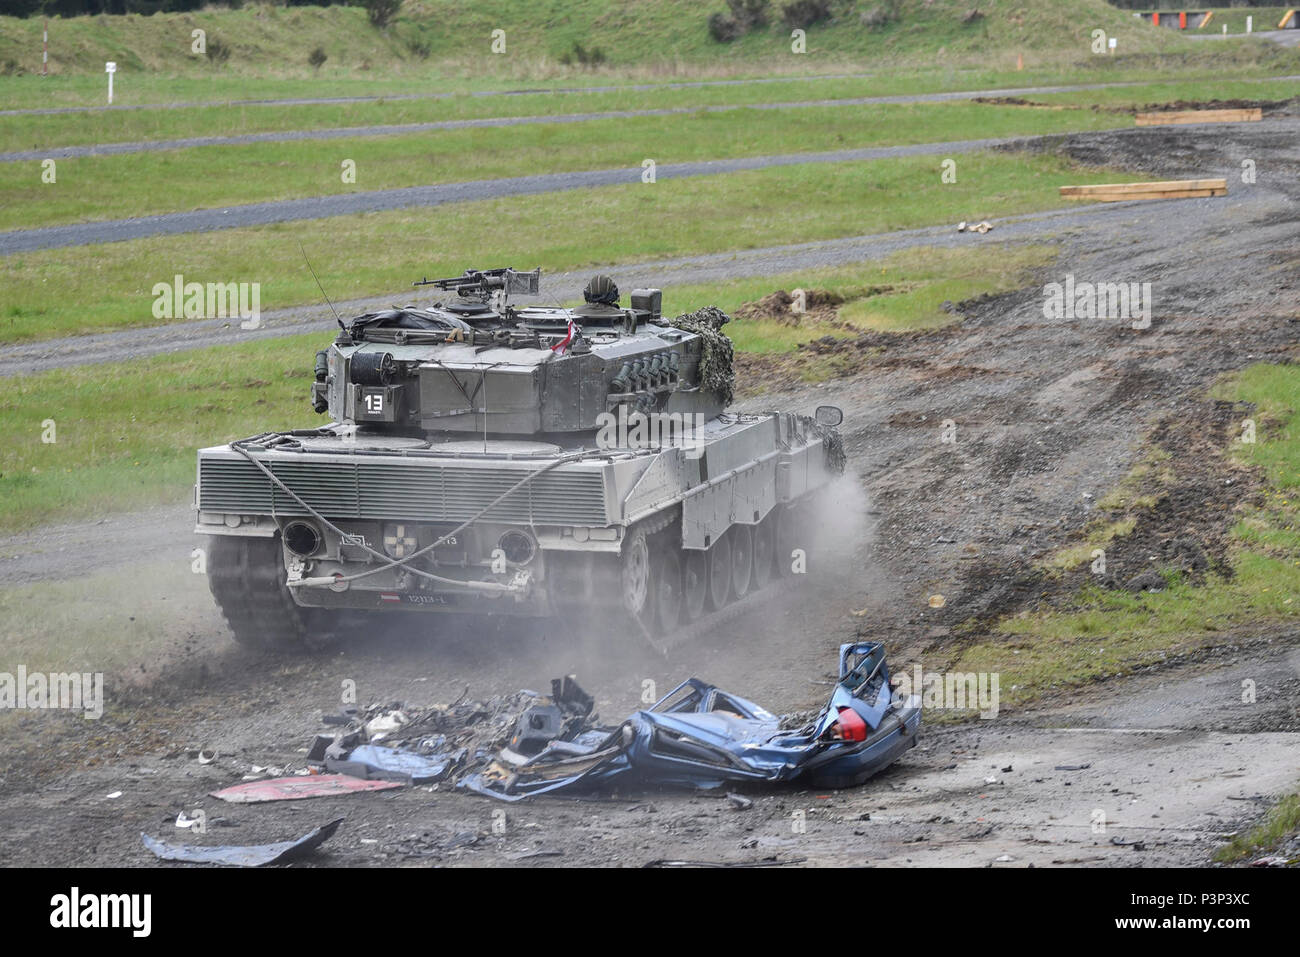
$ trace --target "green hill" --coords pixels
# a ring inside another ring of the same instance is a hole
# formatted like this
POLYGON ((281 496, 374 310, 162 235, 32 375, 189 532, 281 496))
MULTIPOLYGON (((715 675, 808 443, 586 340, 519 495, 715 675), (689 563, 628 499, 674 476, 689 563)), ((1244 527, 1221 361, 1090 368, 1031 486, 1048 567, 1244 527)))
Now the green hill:
MULTIPOLYGON (((807 52, 791 52, 791 28, 783 20, 784 0, 768 0, 767 22, 724 44, 710 37, 709 15, 727 15, 726 0, 490 0, 468 4, 460 0, 408 0, 393 24, 382 30, 371 25, 361 7, 248 7, 177 14, 78 17, 51 21, 51 71, 60 74, 100 73, 106 60, 115 59, 121 70, 196 75, 223 71, 272 77, 367 75, 387 77, 438 74, 503 78, 585 72, 580 60, 598 60, 598 70, 652 73, 821 72, 841 67, 906 66, 918 68, 980 65, 1007 70, 1021 54, 1027 67, 1053 67, 1179 51, 1208 54, 1207 46, 1149 25, 1101 0, 799 0, 806 5, 824 4, 829 16, 807 27, 807 52), (1095 57, 1090 48, 1093 29, 1119 38, 1118 57, 1095 57), (191 31, 206 30, 209 56, 191 53, 191 31), (492 52, 493 30, 505 31, 505 53, 492 52), (307 61, 317 47, 327 56, 317 71, 307 61), (897 17, 887 22, 886 9, 897 7, 897 17)), ((41 20, 0 17, 0 73, 39 72, 41 20)), ((1218 57, 1248 45, 1234 42, 1212 52, 1218 57)))

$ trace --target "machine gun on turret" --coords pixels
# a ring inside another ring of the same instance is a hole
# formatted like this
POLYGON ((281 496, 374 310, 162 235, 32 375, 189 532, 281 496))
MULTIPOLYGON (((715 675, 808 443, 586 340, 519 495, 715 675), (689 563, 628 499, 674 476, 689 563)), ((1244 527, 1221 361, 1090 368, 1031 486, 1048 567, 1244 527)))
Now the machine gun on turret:
POLYGON ((461 298, 487 303, 496 292, 501 291, 506 302, 511 294, 536 295, 540 287, 540 266, 530 272, 520 272, 508 267, 485 270, 467 269, 462 276, 442 279, 422 279, 413 283, 413 286, 430 286, 455 292, 461 298))

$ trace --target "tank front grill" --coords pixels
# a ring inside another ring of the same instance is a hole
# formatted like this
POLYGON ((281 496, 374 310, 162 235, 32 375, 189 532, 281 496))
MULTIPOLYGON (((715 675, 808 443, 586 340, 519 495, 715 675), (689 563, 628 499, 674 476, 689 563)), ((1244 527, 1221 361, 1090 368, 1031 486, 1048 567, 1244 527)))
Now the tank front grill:
MULTIPOLYGON (((266 462, 279 480, 328 518, 457 522, 469 519, 525 476, 525 470, 487 467, 457 467, 370 462, 290 462, 275 460, 266 462)), ((607 525, 602 472, 593 469, 564 471, 563 467, 537 477, 492 508, 484 520, 508 523, 607 525)), ((200 458, 197 507, 202 511, 289 516, 306 515, 306 511, 251 463, 243 460, 200 458)))

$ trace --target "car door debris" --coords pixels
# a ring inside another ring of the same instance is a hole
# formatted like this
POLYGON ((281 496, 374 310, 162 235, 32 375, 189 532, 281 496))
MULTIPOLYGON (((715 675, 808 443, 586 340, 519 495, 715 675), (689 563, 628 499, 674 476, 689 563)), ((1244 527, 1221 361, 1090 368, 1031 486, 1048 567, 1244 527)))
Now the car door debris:
POLYGON ((344 819, 339 818, 313 830, 295 840, 262 845, 240 846, 207 846, 170 843, 155 839, 145 834, 141 835, 144 846, 161 860, 249 867, 288 863, 308 856, 335 833, 344 819))

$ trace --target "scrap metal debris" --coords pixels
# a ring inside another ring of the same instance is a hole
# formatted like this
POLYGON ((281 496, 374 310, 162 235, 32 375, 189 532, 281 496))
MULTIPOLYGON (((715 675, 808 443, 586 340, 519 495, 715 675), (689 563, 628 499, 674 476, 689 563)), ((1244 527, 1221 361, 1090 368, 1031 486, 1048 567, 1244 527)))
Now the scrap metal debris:
POLYGON ((309 832, 296 840, 262 845, 242 846, 204 846, 167 843, 141 834, 145 847, 162 860, 250 867, 287 863, 309 855, 334 834, 344 819, 339 818, 309 832))
MULTIPOLYGON (((882 643, 864 642, 841 646, 838 677, 830 699, 821 712, 778 718, 754 703, 695 678, 688 679, 649 708, 635 712, 617 726, 601 726, 592 699, 571 676, 553 680, 549 697, 528 690, 486 702, 460 701, 453 705, 420 710, 396 704, 358 714, 345 732, 318 736, 309 754, 326 771, 350 775, 369 785, 378 778, 415 784, 441 782, 508 802, 563 791, 585 792, 619 783, 715 788, 730 784, 806 781, 819 788, 856 785, 889 766, 904 751, 914 745, 921 715, 920 700, 914 695, 904 700, 893 691, 882 643), (374 718, 398 712, 406 719, 397 729, 374 718), (345 746, 365 735, 371 743, 345 746), (373 745, 382 735, 384 747, 373 745)), ((289 780, 304 787, 328 778, 314 776, 289 780)), ((734 795, 731 804, 743 810, 748 799, 734 795)))
POLYGON ((436 757, 427 756, 412 752, 374 745, 366 745, 355 748, 344 761, 327 757, 324 764, 329 771, 371 780, 393 781, 406 784, 424 784, 439 781, 463 758, 463 750, 436 757))

